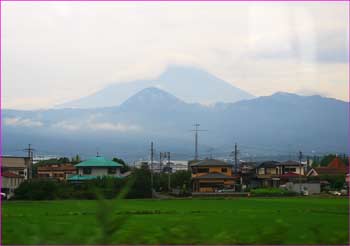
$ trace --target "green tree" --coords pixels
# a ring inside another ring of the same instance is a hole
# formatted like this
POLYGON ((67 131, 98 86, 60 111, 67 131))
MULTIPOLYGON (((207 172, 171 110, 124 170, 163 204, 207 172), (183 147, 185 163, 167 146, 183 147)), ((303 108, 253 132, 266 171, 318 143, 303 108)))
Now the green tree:
POLYGON ((58 158, 53 158, 46 160, 42 160, 38 162, 34 165, 39 166, 50 164, 62 164, 69 163, 71 162, 69 158, 65 157, 62 157, 58 158))
POLYGON ((79 155, 78 154, 74 157, 72 157, 71 163, 75 165, 76 164, 80 163, 81 161, 81 159, 79 155))
POLYGON ((331 154, 327 155, 323 156, 323 157, 320 162, 320 166, 328 166, 328 164, 337 156, 334 154, 331 154))
POLYGON ((132 173, 130 178, 135 180, 134 181, 134 182, 125 198, 150 198, 152 197, 151 186, 151 173, 147 166, 143 166, 142 168, 138 169, 134 169, 132 173))
POLYGON ((124 172, 130 171, 130 168, 123 159, 115 157, 112 159, 115 163, 116 162, 122 165, 121 172, 122 173, 126 173, 124 172))

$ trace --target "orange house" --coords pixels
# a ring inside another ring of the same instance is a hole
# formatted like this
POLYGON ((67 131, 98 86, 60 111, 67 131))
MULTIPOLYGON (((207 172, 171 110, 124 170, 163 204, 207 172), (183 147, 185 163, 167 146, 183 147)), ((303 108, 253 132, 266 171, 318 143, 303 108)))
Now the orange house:
POLYGON ((192 177, 192 188, 193 192, 216 192, 222 189, 234 189, 235 180, 238 178, 233 175, 233 165, 220 160, 210 159, 206 159, 191 165, 192 177))

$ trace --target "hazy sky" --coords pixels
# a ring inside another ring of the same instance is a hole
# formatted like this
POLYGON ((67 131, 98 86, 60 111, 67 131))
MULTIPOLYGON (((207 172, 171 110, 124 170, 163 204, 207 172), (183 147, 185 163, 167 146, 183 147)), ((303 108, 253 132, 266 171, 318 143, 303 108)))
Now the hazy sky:
POLYGON ((72 99, 76 99, 94 92, 113 82, 123 82, 136 79, 148 79, 156 77, 170 64, 186 64, 200 67, 232 84, 257 96, 271 94, 277 91, 285 91, 308 95, 319 94, 348 101, 348 65, 349 21, 348 4, 326 2, 286 3, 194 2, 18 2, 2 2, 2 107, 27 109, 34 108, 46 108, 72 99))

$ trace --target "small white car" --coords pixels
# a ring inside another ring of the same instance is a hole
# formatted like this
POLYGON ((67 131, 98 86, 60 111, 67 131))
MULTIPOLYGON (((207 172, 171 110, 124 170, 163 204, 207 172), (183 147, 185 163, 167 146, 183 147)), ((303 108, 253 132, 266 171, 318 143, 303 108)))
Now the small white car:
POLYGON ((341 196, 341 193, 338 191, 329 191, 330 194, 338 196, 341 196))
POLYGON ((7 194, 2 192, 1 193, 1 199, 7 199, 7 194))

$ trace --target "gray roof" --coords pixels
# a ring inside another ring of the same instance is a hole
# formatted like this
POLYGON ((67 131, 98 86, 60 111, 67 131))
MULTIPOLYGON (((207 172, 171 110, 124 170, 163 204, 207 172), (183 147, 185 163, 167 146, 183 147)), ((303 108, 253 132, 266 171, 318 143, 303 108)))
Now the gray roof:
POLYGON ((258 167, 259 168, 264 168, 275 167, 281 164, 279 163, 281 162, 273 161, 264 161, 266 162, 262 162, 258 167))
POLYGON ((300 163, 296 161, 289 160, 287 161, 281 162, 280 165, 293 166, 299 166, 300 164, 300 163))
POLYGON ((217 173, 208 173, 208 174, 200 176, 193 178, 194 179, 235 179, 235 177, 229 176, 223 175, 225 174, 217 173))
POLYGON ((230 166, 230 167, 234 165, 231 164, 220 160, 212 159, 207 159, 203 160, 191 165, 191 167, 199 167, 216 166, 230 166))

